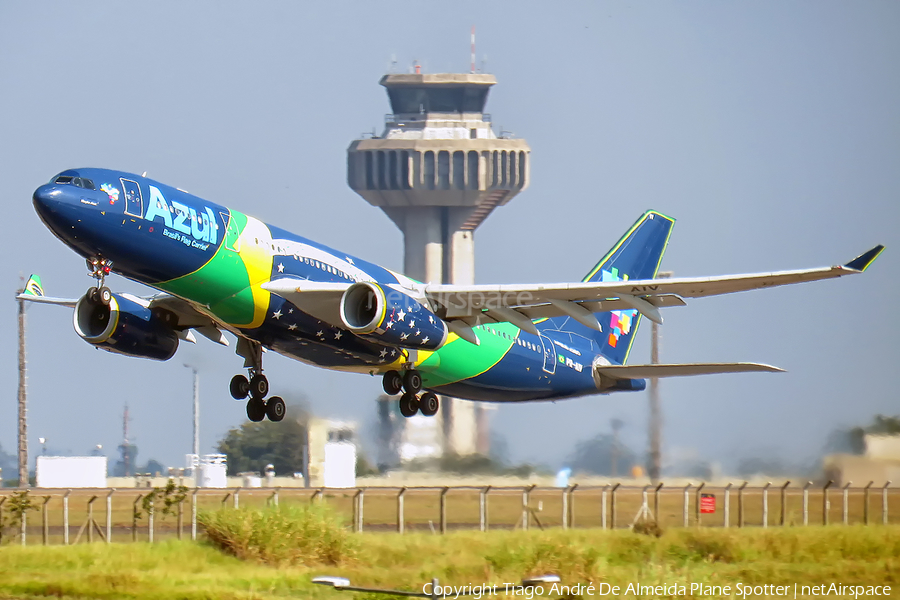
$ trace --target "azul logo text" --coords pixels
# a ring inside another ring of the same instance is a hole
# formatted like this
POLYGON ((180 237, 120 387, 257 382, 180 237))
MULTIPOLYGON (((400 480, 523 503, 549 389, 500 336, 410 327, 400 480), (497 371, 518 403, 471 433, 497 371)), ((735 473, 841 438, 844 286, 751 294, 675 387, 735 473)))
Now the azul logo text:
POLYGON ((212 209, 205 207, 204 212, 200 212, 177 201, 167 202, 160 190, 154 186, 149 185, 150 198, 144 219, 151 221, 161 217, 166 226, 184 234, 192 236, 196 240, 216 244, 218 227, 212 209))

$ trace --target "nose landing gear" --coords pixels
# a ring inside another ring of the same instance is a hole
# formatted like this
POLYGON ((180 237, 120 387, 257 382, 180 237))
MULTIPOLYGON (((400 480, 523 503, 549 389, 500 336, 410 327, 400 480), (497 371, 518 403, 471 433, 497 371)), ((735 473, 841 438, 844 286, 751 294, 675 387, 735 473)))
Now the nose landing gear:
POLYGON ((254 422, 259 422, 268 417, 270 421, 277 422, 283 420, 286 413, 286 404, 280 396, 273 396, 266 400, 265 398, 269 391, 268 380, 262 372, 261 346, 244 338, 240 338, 236 350, 239 355, 245 358, 245 365, 248 369, 250 377, 249 379, 243 375, 235 375, 230 382, 230 394, 237 400, 242 400, 249 397, 246 407, 248 419, 254 422))
POLYGON ((395 395, 403 391, 399 399, 399 408, 402 415, 408 418, 420 413, 425 416, 435 416, 439 409, 439 398, 432 392, 426 392, 418 396, 423 384, 421 375, 416 369, 408 369, 402 376, 398 371, 392 370, 383 374, 383 388, 386 394, 395 395))

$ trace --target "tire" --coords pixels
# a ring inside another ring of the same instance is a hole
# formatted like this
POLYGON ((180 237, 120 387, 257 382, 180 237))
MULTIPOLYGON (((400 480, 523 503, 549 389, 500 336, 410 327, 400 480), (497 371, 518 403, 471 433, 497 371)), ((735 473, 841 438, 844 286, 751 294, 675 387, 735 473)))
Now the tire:
POLYGON ((387 372, 383 376, 383 388, 386 394, 391 395, 399 394, 402 391, 403 379, 398 371, 392 370, 387 372))
POLYGON ((408 418, 416 415, 419 410, 419 404, 418 399, 415 394, 407 392, 403 394, 399 400, 399 408, 402 415, 408 418))
POLYGON ((267 379, 263 374, 253 376, 249 383, 250 388, 249 392, 252 397, 261 400, 265 398, 269 391, 269 387, 267 379))
POLYGON ((266 402, 265 409, 266 415, 270 421, 277 422, 281 421, 284 417, 286 412, 286 405, 282 398, 277 396, 273 396, 266 402))
POLYGON ((419 397, 419 410, 422 415, 429 417, 436 415, 440 407, 438 396, 432 392, 426 392, 419 397))
POLYGON ((250 390, 250 383, 244 375, 239 375, 234 376, 231 380, 230 385, 230 392, 233 398, 237 400, 242 400, 248 397, 250 390))
POLYGON ((416 370, 410 370, 405 373, 403 377, 403 390, 412 394, 417 394, 422 388, 422 379, 420 373, 416 370))
POLYGON ((110 304, 112 297, 112 291, 106 286, 99 288, 97 295, 99 301, 102 305, 107 306, 110 304))
POLYGON ((88 302, 95 304, 99 304, 98 292, 98 288, 92 287, 87 290, 86 295, 88 302))
POLYGON ((266 416, 266 404, 260 399, 252 398, 248 400, 246 408, 248 419, 253 422, 261 422, 266 416))

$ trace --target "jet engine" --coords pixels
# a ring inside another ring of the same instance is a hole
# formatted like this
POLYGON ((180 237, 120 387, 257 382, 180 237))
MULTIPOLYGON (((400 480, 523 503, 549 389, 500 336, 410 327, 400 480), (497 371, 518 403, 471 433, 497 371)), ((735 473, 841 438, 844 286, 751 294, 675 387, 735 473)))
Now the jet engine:
POLYGON ((167 360, 173 356, 177 349, 179 340, 175 330, 164 316, 156 313, 146 306, 121 294, 112 294, 108 305, 86 295, 77 302, 74 312, 74 327, 79 336, 90 344, 108 351, 129 356, 159 360, 167 360))
POLYGON ((342 296, 340 306, 341 319, 346 327, 354 333, 377 342, 399 347, 435 350, 444 344, 447 338, 448 330, 446 323, 420 302, 404 293, 376 283, 366 282, 358 282, 349 287, 342 296))

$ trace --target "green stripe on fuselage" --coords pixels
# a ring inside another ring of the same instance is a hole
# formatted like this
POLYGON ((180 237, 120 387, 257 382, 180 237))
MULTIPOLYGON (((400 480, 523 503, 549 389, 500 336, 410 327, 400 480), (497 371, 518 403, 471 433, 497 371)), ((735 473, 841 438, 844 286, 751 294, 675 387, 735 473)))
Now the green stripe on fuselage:
POLYGON ((508 323, 493 323, 474 329, 480 341, 478 346, 459 338, 452 341, 439 349, 420 364, 419 369, 422 374, 423 382, 426 387, 435 387, 473 378, 487 371, 499 363, 511 349, 520 332, 517 327, 508 323), (492 329, 502 335, 488 332, 485 327, 492 329))
POLYGON ((247 223, 247 216, 235 210, 231 210, 223 242, 212 258, 198 270, 178 278, 156 285, 159 289, 206 306, 219 318, 228 324, 249 323, 254 319, 254 302, 250 286, 249 274, 239 252, 234 250, 240 235, 247 223))

